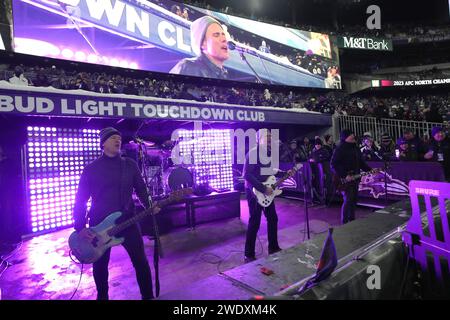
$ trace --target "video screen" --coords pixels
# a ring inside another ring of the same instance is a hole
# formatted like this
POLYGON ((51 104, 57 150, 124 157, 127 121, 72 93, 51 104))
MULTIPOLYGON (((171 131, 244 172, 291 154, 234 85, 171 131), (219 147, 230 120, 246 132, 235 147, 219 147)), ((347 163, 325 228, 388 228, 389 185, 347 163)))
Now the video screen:
POLYGON ((12 51, 12 23, 11 18, 12 20, 12 5, 11 0, 4 0, 0 2, 0 50, 5 50, 12 51))
POLYGON ((171 1, 123 0, 13 0, 14 48, 16 52, 105 65, 208 78, 269 84, 337 89, 341 89, 341 80, 337 49, 327 34, 302 31, 233 16, 171 1))

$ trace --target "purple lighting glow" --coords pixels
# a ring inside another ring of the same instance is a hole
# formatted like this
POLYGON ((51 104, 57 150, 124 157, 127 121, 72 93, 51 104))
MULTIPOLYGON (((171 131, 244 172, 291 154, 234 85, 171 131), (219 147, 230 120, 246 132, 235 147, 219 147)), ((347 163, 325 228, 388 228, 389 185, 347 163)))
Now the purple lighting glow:
POLYGON ((180 150, 181 156, 190 160, 189 169, 193 172, 195 185, 208 185, 212 188, 218 190, 233 190, 232 161, 231 138, 231 130, 227 129, 213 129, 209 130, 182 130, 179 132, 180 142, 180 150))
POLYGON ((98 130, 39 127, 27 127, 28 140, 26 145, 28 188, 29 226, 31 233, 56 230, 73 225, 72 213, 76 191, 80 175, 85 165, 96 159, 101 153, 99 146, 98 130))

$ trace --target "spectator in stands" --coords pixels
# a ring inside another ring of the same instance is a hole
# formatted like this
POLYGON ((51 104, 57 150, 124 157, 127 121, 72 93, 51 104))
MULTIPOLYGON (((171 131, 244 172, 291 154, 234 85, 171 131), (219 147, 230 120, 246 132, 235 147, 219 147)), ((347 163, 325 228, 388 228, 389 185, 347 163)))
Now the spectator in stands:
POLYGON ((299 148, 298 147, 297 140, 293 139, 294 140, 291 140, 288 147, 284 147, 282 151, 280 159, 284 162, 296 163, 301 161, 300 152, 299 148))
POLYGON ((9 82, 14 85, 23 86, 28 86, 29 84, 29 83, 28 79, 24 76, 24 72, 22 68, 23 67, 17 66, 14 71, 14 76, 9 79, 9 82))
POLYGON ((323 147, 323 144, 320 138, 316 138, 314 147, 311 152, 309 160, 312 162, 317 163, 322 163, 326 161, 330 161, 331 157, 331 154, 328 149, 323 147))
POLYGON ((204 16, 194 21, 191 25, 191 46, 197 58, 186 58, 180 61, 171 69, 170 73, 202 77, 207 78, 228 79, 228 72, 224 65, 225 61, 229 58, 229 54, 226 35, 219 21, 209 16, 204 16))
POLYGON ((189 14, 187 8, 184 8, 183 10, 182 17, 187 20, 189 20, 189 14))
POLYGON ((139 91, 135 84, 135 82, 131 79, 130 78, 127 82, 127 85, 128 86, 124 87, 123 92, 124 94, 133 95, 139 95, 139 91))
POLYGON ((393 159, 395 155, 395 144, 393 140, 388 133, 382 133, 381 137, 379 154, 386 160, 393 159))
POLYGON ((108 86, 106 84, 105 78, 101 76, 98 79, 97 83, 95 84, 94 89, 95 92, 104 93, 108 93, 108 86))
POLYGON ((80 75, 78 75, 75 81, 75 89, 77 89, 89 91, 90 89, 90 88, 85 78, 80 75))
POLYGON ((329 134, 326 134, 324 137, 324 143, 323 147, 328 150, 328 151, 331 156, 336 146, 333 140, 333 136, 329 134))
POLYGON ((381 157, 378 149, 374 144, 374 142, 371 136, 364 136, 363 141, 362 140, 363 145, 361 149, 362 156, 365 161, 381 161, 383 157, 381 157))
POLYGON ((436 161, 442 164, 445 173, 446 181, 450 182, 450 140, 442 127, 433 127, 431 134, 433 139, 429 147, 428 152, 424 155, 424 159, 436 161))
POLYGON ((270 53, 270 47, 267 45, 265 40, 262 40, 261 45, 259 48, 260 51, 266 53, 270 53))
POLYGON ((110 80, 108 83, 107 89, 107 93, 118 93, 118 90, 116 86, 115 85, 113 80, 110 80))
POLYGON ((410 146, 405 138, 399 138, 397 141, 397 148, 399 152, 398 151, 397 159, 401 161, 418 161, 418 155, 416 151, 410 149, 410 146))
POLYGON ((423 112, 425 116, 425 120, 428 122, 434 122, 441 123, 443 120, 442 116, 439 112, 439 109, 437 104, 436 103, 432 103, 429 108, 425 109, 423 112))
POLYGON ((171 12, 175 14, 180 17, 183 17, 183 14, 181 10, 180 6, 176 5, 173 5, 171 8, 171 12))
POLYGON ((41 87, 49 87, 50 85, 49 81, 46 75, 45 76, 45 72, 44 68, 41 68, 39 72, 38 72, 35 80, 33 81, 34 85, 34 86, 41 87))
POLYGON ((65 89, 70 90, 74 90, 79 88, 76 85, 76 80, 72 78, 72 80, 71 78, 67 84, 66 83, 65 89))
POLYGON ((407 143, 408 145, 408 151, 412 160, 413 158, 415 162, 424 159, 423 157, 426 151, 425 145, 424 144, 419 138, 415 136, 414 132, 410 129, 405 129, 404 132, 403 137, 407 143))
POLYGON ((300 147, 300 158, 302 162, 305 161, 307 161, 310 157, 310 156, 312 149, 312 145, 311 145, 308 137, 305 137, 301 146, 300 147))

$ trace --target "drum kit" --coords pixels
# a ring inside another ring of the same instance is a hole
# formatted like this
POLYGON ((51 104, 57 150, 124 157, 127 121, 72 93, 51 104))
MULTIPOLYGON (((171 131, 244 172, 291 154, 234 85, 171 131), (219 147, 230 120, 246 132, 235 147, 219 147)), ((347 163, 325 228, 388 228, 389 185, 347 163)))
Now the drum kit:
POLYGON ((148 189, 150 196, 155 197, 162 197, 173 191, 193 186, 193 175, 189 170, 181 165, 175 165, 172 159, 172 150, 178 142, 169 140, 161 144, 136 138, 135 140, 123 145, 123 150, 126 155, 136 160, 141 170, 141 173, 148 189))

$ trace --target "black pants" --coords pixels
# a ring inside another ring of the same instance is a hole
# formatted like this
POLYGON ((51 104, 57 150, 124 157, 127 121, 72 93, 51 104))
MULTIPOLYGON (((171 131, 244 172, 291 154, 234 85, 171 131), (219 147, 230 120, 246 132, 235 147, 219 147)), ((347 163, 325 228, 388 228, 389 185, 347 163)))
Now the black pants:
POLYGON ((256 198, 253 194, 251 190, 247 189, 246 188, 246 192, 249 209, 249 220, 248 227, 246 235, 245 252, 245 256, 250 257, 255 257, 255 245, 258 231, 260 226, 262 212, 263 210, 267 220, 268 248, 269 252, 277 250, 279 248, 277 234, 277 229, 278 219, 276 211, 274 201, 266 209, 259 205, 256 198))
MULTIPOLYGON (((125 238, 123 245, 129 256, 135 269, 137 281, 140 289, 141 295, 143 300, 153 299, 152 282, 151 272, 147 258, 145 254, 143 241, 141 233, 137 225, 133 225, 118 235, 125 238)), ((98 293, 97 296, 97 300, 108 300, 109 296, 108 295, 108 278, 109 274, 108 270, 108 266, 110 258, 111 249, 108 249, 100 259, 93 264, 93 274, 98 293)))
POLYGON ((355 213, 358 194, 359 183, 350 183, 342 193, 344 201, 344 202, 341 209, 341 224, 345 224, 355 219, 355 213))

